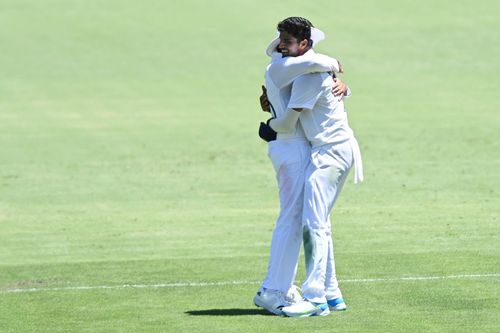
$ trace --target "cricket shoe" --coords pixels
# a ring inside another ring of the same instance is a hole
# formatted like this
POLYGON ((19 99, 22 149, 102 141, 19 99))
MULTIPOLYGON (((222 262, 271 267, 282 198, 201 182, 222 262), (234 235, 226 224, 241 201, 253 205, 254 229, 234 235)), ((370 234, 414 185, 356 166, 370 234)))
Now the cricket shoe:
POLYGON ((331 300, 327 300, 327 301, 330 311, 344 311, 348 308, 347 307, 342 297, 339 297, 331 300))
POLYGON ((253 300, 255 305, 259 307, 263 308, 272 313, 278 315, 283 315, 282 308, 288 306, 289 306, 301 301, 303 299, 297 287, 293 285, 287 293, 279 291, 266 289, 264 288, 258 291, 255 296, 253 300))
POLYGON ((299 317, 322 316, 326 316, 331 313, 329 308, 328 303, 317 303, 311 302, 307 300, 304 300, 300 302, 283 308, 282 309, 283 314, 289 317, 299 317))
POLYGON ((304 299, 301 293, 301 292, 300 288, 295 285, 292 285, 290 289, 288 291, 286 298, 286 300, 290 302, 290 304, 294 304, 300 302, 304 299))

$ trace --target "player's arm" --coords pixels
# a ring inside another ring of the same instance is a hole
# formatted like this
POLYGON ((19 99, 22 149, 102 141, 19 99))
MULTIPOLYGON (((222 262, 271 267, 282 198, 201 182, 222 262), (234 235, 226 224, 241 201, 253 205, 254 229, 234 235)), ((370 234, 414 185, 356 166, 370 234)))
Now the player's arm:
POLYGON ((267 121, 267 123, 272 129, 278 133, 289 132, 293 130, 299 118, 302 109, 288 109, 281 117, 277 118, 272 118, 267 121))
POLYGON ((293 130, 299 118, 301 112, 305 109, 311 110, 313 108, 321 94, 321 89, 322 79, 320 75, 315 75, 311 74, 301 76, 293 82, 292 90, 287 112, 279 118, 273 118, 268 121, 268 125, 275 131, 279 133, 282 132, 289 132, 293 130))
POLYGON ((294 57, 286 57, 273 61, 269 68, 269 73, 271 78, 276 85, 281 88, 290 84, 299 76, 304 74, 322 72, 333 72, 338 73, 342 70, 340 63, 335 59, 322 54, 318 54, 311 52, 302 56, 294 57))

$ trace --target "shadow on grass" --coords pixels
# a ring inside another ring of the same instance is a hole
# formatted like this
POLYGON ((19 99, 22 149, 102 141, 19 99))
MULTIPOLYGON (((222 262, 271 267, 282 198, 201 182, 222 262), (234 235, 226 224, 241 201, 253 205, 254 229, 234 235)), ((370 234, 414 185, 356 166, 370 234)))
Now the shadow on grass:
POLYGON ((187 311, 184 313, 194 316, 236 316, 257 315, 273 315, 267 311, 263 309, 246 309, 232 308, 230 309, 217 309, 197 310, 187 311))

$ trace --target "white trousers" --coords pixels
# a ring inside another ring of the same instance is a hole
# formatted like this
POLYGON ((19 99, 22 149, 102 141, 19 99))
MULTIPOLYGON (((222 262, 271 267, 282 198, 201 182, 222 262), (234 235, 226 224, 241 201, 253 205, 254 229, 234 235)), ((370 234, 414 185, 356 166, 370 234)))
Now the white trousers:
POLYGON ((336 276, 331 225, 329 218, 330 213, 338 197, 345 182, 348 173, 354 162, 353 153, 353 146, 358 144, 354 139, 340 144, 320 146, 311 150, 311 162, 307 167, 305 179, 303 214, 304 225, 303 232, 305 261, 306 259, 306 279, 302 286, 303 296, 313 302, 324 303, 328 299, 333 299, 342 296, 338 284, 336 276))
POLYGON ((280 212, 272 236, 270 255, 266 278, 262 284, 263 288, 287 292, 292 285, 295 278, 298 258, 302 241, 303 193, 305 178, 305 171, 309 163, 311 148, 309 142, 301 138, 281 139, 270 142, 268 154, 275 170, 279 190, 280 212))

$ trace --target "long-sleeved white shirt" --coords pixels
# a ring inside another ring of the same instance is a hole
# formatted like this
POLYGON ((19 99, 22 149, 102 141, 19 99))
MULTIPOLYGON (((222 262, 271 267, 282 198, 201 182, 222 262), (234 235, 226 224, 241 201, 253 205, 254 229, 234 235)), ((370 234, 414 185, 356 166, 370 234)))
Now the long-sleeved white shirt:
MULTIPOLYGON (((295 79, 304 74, 322 72, 339 72, 340 68, 339 62, 335 59, 321 54, 316 53, 311 49, 301 56, 295 57, 288 57, 282 58, 280 53, 276 52, 272 55, 271 61, 267 67, 265 77, 268 98, 274 118, 280 118, 286 115, 288 105, 291 95, 291 85, 295 79)), ((280 131, 277 138, 304 137, 304 133, 299 123, 295 121, 294 125, 286 131, 280 131)))

